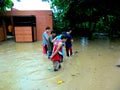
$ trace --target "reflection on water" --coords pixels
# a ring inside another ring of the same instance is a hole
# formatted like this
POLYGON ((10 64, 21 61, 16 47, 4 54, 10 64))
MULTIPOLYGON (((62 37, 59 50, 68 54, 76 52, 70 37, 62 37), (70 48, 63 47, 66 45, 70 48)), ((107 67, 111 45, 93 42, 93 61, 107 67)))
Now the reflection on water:
POLYGON ((88 43, 88 38, 86 37, 82 37, 81 40, 81 44, 84 48, 88 43))
POLYGON ((52 66, 52 61, 48 60, 47 56, 42 54, 41 51, 41 46, 42 48, 41 42, 27 43, 17 43, 12 40, 4 41, 5 42, 0 42, 0 90, 120 90, 120 85, 119 87, 120 81, 120 77, 119 79, 120 73, 120 68, 118 67, 120 64, 120 39, 115 39, 103 38, 99 39, 89 40, 85 37, 81 38, 74 39, 73 46, 73 52, 79 52, 74 54, 74 56, 70 57, 69 58, 64 55, 64 62, 62 63, 62 67, 60 71, 56 72, 54 72, 52 66), (63 81, 63 83, 58 85, 57 82, 59 81, 63 81), (50 69, 49 71, 48 67, 52 68, 52 70, 50 69))

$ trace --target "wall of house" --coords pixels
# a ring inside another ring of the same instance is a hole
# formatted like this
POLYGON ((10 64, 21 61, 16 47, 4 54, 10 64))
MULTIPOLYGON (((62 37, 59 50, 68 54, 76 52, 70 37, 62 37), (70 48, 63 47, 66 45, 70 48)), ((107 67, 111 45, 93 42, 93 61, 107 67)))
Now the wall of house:
POLYGON ((11 11, 13 12, 9 11, 8 11, 1 15, 0 16, 21 16, 34 15, 36 18, 36 34, 37 36, 36 35, 37 41, 41 41, 42 39, 42 34, 45 30, 46 26, 50 26, 52 30, 53 26, 52 14, 52 10, 33 10, 31 11, 11 11))

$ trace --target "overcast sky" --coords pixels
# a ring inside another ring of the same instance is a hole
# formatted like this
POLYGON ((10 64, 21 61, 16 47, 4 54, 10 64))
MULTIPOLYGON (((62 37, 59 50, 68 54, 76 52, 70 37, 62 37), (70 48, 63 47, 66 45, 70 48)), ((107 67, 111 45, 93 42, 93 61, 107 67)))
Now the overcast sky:
POLYGON ((12 0, 14 4, 14 7, 12 8, 15 8, 19 10, 50 10, 50 6, 48 2, 40 2, 43 0, 20 0, 20 2, 19 2, 16 0, 12 0))

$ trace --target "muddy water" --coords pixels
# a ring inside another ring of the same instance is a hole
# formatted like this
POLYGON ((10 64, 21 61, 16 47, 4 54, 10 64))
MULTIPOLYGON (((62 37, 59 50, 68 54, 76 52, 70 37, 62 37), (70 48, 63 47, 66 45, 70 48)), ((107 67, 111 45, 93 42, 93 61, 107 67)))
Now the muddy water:
POLYGON ((52 63, 48 58, 47 60, 47 56, 42 54, 41 51, 41 42, 27 43, 17 43, 12 40, 4 41, 5 42, 0 42, 0 90, 120 90, 120 67, 115 66, 120 64, 120 39, 111 39, 107 38, 95 39, 91 41, 86 38, 79 38, 75 40, 73 44, 73 50, 74 54, 73 56, 69 58, 64 55, 64 62, 62 63, 62 67, 60 71, 56 72, 54 72, 52 67, 52 63), (62 81, 62 84, 58 84, 59 81, 62 81), (77 50, 78 53, 76 53, 77 50), (50 70, 47 69, 50 68, 50 70))

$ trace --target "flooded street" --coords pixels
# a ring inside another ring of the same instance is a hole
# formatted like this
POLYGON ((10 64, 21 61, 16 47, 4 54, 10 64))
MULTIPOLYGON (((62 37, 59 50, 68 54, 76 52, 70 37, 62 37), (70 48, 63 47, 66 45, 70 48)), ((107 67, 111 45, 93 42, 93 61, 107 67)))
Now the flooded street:
POLYGON ((64 62, 62 63, 62 67, 59 71, 55 72, 53 71, 52 62, 48 59, 46 55, 42 54, 42 48, 41 42, 27 43, 17 43, 13 40, 11 40, 0 42, 0 90, 120 90, 120 67, 115 66, 120 64, 120 39, 115 39, 103 38, 91 40, 91 41, 86 38, 82 37, 84 38, 79 38, 75 39, 73 45, 73 49, 74 55, 71 57, 66 57, 64 54, 64 62), (59 81, 63 81, 62 82, 58 84, 59 81))

